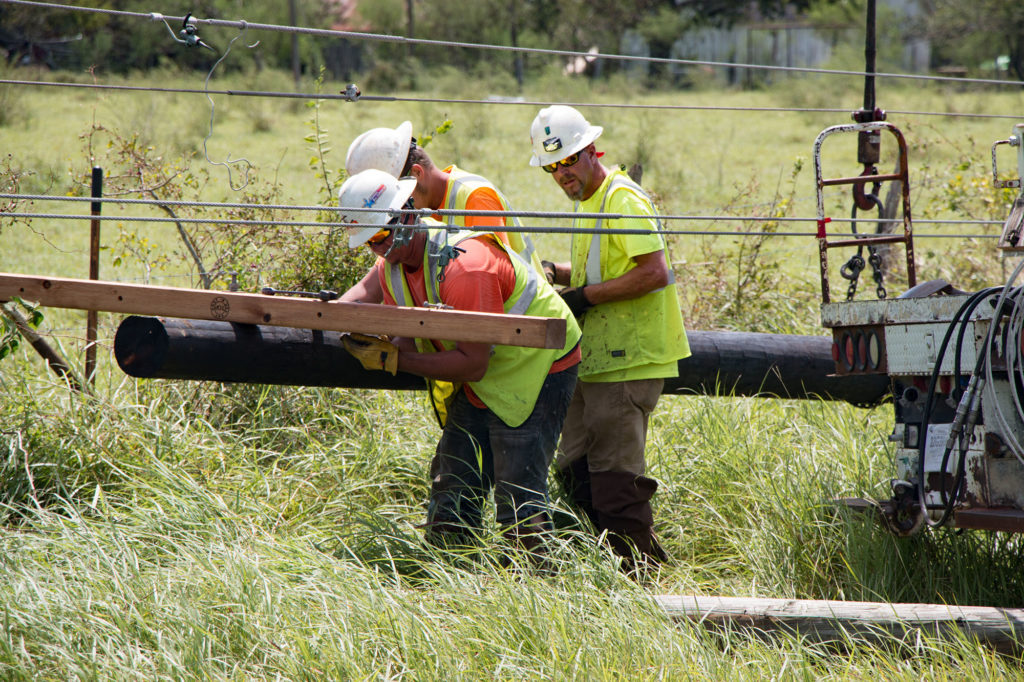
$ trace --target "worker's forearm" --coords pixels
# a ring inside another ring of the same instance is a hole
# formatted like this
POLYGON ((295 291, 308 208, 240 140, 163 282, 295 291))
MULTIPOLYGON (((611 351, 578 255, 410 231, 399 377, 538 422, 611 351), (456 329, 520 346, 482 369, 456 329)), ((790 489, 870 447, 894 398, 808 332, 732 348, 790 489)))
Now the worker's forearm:
POLYGON ((383 300, 383 292, 377 272, 375 268, 372 268, 361 280, 340 296, 340 301, 347 302, 381 303, 383 300))
POLYGON ((635 269, 618 278, 593 285, 587 285, 585 291, 586 298, 594 305, 637 298, 651 291, 664 286, 664 281, 647 277, 634 276, 635 269))
POLYGON ((398 370, 429 378, 455 382, 473 382, 481 380, 486 372, 490 353, 490 346, 484 346, 486 353, 474 352, 467 353, 461 347, 448 351, 422 353, 400 347, 398 370))
POLYGON ((638 265, 619 277, 595 284, 586 286, 585 293, 587 300, 593 305, 636 298, 666 286, 671 280, 670 274, 664 260, 663 250, 653 253, 644 255, 636 258, 638 265))

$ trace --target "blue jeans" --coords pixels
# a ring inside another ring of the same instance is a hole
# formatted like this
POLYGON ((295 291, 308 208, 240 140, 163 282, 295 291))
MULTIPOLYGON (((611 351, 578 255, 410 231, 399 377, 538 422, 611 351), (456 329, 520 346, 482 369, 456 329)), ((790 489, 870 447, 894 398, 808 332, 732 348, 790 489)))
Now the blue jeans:
POLYGON ((532 532, 551 529, 547 489, 548 471, 575 386, 578 366, 547 376, 532 412, 524 423, 512 429, 490 410, 472 405, 464 391, 460 391, 449 410, 448 419, 431 465, 432 484, 426 522, 427 540, 436 544, 447 542, 454 534, 470 540, 471 533, 482 526, 483 508, 488 494, 493 487, 498 524, 505 528, 520 527, 525 531, 532 532))

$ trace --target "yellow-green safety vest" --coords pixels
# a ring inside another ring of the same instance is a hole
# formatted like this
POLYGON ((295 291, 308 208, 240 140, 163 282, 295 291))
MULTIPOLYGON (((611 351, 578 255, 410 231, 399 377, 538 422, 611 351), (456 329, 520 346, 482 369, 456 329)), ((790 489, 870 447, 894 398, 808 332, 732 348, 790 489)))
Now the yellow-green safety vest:
MULTIPOLYGON (((600 304, 587 310, 582 317, 583 339, 581 344, 582 358, 579 379, 608 372, 670 363, 689 356, 690 351, 682 319, 672 266, 662 239, 670 280, 666 286, 633 299, 600 304)), ((613 272, 621 274, 629 269, 629 260, 621 254, 613 255, 609 245, 610 234, 601 231, 605 222, 603 217, 574 220, 573 227, 586 227, 590 221, 596 232, 574 236, 571 248, 571 285, 576 287, 604 282, 606 273, 613 272), (620 260, 611 262, 617 256, 620 260)), ((618 191, 629 191, 640 197, 650 210, 650 216, 661 230, 661 222, 648 195, 622 171, 617 170, 609 175, 599 209, 602 214, 611 195, 618 191)), ((668 376, 678 376, 674 366, 668 376)), ((577 201, 575 206, 577 213, 581 203, 577 201)))
MULTIPOLYGON (((470 173, 452 165, 449 170, 446 209, 453 210, 465 210, 471 193, 483 186, 495 191, 504 211, 511 211, 510 203, 504 195, 491 183, 480 175, 470 173)), ((521 232, 507 232, 509 244, 516 253, 533 266, 538 273, 543 275, 541 260, 529 236, 521 232)), ((466 229, 466 215, 449 215, 444 217, 447 225, 466 229)), ((516 215, 504 218, 505 226, 522 227, 521 223, 516 215)))
MULTIPOLYGON (((467 239, 487 237, 500 246, 509 257, 514 268, 516 281, 512 294, 504 303, 503 310, 507 314, 565 318, 567 324, 565 345, 560 349, 544 349, 499 345, 494 346, 484 377, 480 381, 468 383, 480 400, 510 427, 519 426, 530 416, 552 363, 572 349, 580 339, 581 332, 577 323, 560 297, 547 282, 507 245, 491 232, 463 231, 449 235, 445 229, 428 229, 424 254, 423 273, 428 304, 441 304, 438 279, 441 272, 441 250, 447 245, 455 245, 467 239)), ((384 280, 389 293, 399 306, 414 306, 402 265, 384 263, 384 280)), ((428 380, 431 397, 443 426, 446 420, 447 409, 446 392, 455 393, 459 387, 447 382, 428 380)), ((416 346, 422 352, 432 352, 437 350, 431 340, 416 338, 416 346)), ((455 342, 441 341, 447 351, 455 348, 455 342)))

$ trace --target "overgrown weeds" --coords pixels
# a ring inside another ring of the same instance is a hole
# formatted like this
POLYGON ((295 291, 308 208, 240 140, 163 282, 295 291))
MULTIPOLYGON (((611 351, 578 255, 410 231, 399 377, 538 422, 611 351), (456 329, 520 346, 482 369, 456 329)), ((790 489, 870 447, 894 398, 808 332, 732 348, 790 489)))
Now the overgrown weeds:
MULTIPOLYGON (((608 551, 589 534, 565 531, 552 540, 552 570, 539 570, 507 548, 492 523, 473 554, 440 551, 424 544, 421 531, 437 428, 420 394, 129 379, 103 353, 95 396, 71 394, 23 343, 0 361, 0 677, 7 679, 130 678, 369 679, 1016 679, 1021 661, 998 656, 967 638, 940 642, 927 634, 869 641, 851 637, 830 648, 796 636, 760 637, 731 627, 711 633, 698 624, 672 622, 649 596, 660 593, 928 602, 1020 606, 1019 539, 1003 534, 928 531, 915 538, 894 538, 871 520, 836 508, 835 497, 885 497, 893 466, 889 408, 866 410, 839 403, 699 396, 665 396, 652 418, 648 472, 661 483, 655 499, 657 530, 673 559, 644 584, 627 580, 608 551)), ((778 236, 787 217, 806 215, 808 178, 796 157, 781 160, 782 174, 751 167, 765 153, 725 138, 701 159, 669 159, 687 144, 614 132, 629 119, 604 120, 609 146, 619 137, 657 182, 721 171, 729 189, 730 239, 681 237, 671 245, 691 328, 817 333, 817 262, 778 236), (742 154, 749 164, 736 169, 730 154, 742 154)), ((181 222, 200 257, 196 262, 181 237, 131 227, 104 243, 122 257, 114 278, 143 263, 153 273, 208 273, 213 287, 228 287, 232 271, 243 290, 272 282, 285 288, 342 288, 365 269, 328 225, 305 230, 181 222)), ((80 184, 95 159, 108 170, 110 194, 163 200, 180 217, 211 218, 203 207, 171 205, 170 201, 221 200, 222 184, 190 153, 175 156, 103 121, 84 128, 86 146, 72 166, 80 184)), ((376 124, 393 126, 409 113, 389 108, 377 121, 347 113, 330 132, 305 110, 291 141, 314 129, 315 150, 305 145, 293 179, 259 168, 240 203, 257 203, 215 217, 271 222, 295 215, 266 209, 306 190, 327 207, 340 179, 330 147, 376 124), (309 178, 310 154, 324 176, 309 178)), ((518 184, 528 151, 507 130, 527 131, 532 112, 475 126, 480 116, 453 115, 451 133, 435 138, 439 156, 468 156, 474 170, 504 172, 520 208, 539 208, 551 185, 518 184)), ((988 189, 972 184, 981 166, 964 167, 961 180, 938 173, 944 159, 936 141, 925 191, 945 198, 933 215, 945 215, 988 189)), ((713 200, 697 183, 681 198, 669 182, 657 185, 667 212, 680 213, 713 200)), ((73 253, 76 243, 48 225, 43 255, 26 268, 51 271, 61 248, 73 253)), ((32 236, 4 221, 5 263, 32 236)), ((47 315, 51 333, 77 345, 80 325, 47 315)), ((562 92, 568 100, 599 96, 586 82, 571 81, 562 92)), ((14 156, 4 176, 23 180, 37 168, 14 156)), ((450 119, 424 103, 416 113, 421 122, 450 119)), ((972 216, 997 215, 999 203, 970 206, 972 216)), ((935 247, 935 258, 953 264, 964 254, 935 247)), ((988 259, 976 268, 978 281, 993 283, 988 259)))
MULTIPOLYGON (((804 161, 798 158, 793 164, 785 188, 780 177, 769 201, 761 203, 757 199, 763 191, 757 178, 750 178, 746 184, 736 188, 736 195, 722 210, 723 215, 751 216, 753 219, 722 220, 716 230, 730 232, 727 239, 706 234, 701 236, 700 261, 675 261, 677 280, 687 283, 680 290, 685 298, 684 308, 688 311, 687 324, 696 329, 723 329, 778 333, 811 333, 818 325, 813 304, 819 293, 805 280, 792 281, 786 262, 790 254, 779 249, 773 239, 786 217, 793 215, 793 203, 804 161)), ((679 252, 680 239, 676 239, 675 251, 679 252)))
POLYGON ((60 391, 41 392, 38 381, 13 382, 7 373, 2 411, 5 441, 24 435, 4 481, 29 454, 35 493, 4 490, 5 528, 0 534, 0 565, 6 577, 0 595, 5 615, 0 658, 6 677, 133 676, 363 677, 569 679, 753 679, 743 671, 818 679, 921 674, 1013 674, 1013 661, 991 657, 969 641, 848 639, 837 651, 789 635, 762 639, 732 628, 709 631, 698 625, 671 622, 647 595, 657 592, 985 603, 1010 598, 1016 543, 999 536, 925 535, 911 543, 890 537, 863 518, 835 514, 826 503, 832 495, 871 488, 887 474, 886 456, 878 454, 888 425, 884 415, 839 405, 757 399, 665 398, 654 417, 651 473, 663 482, 657 501, 658 527, 674 560, 651 582, 637 585, 618 572, 613 557, 589 535, 564 534, 552 540, 549 570, 538 572, 487 529, 472 555, 430 548, 419 533, 433 433, 425 407, 398 394, 125 381, 92 405, 68 403, 60 391), (38 474, 63 455, 62 482, 38 474))
MULTIPOLYGON (((333 214, 325 210, 316 216, 325 227, 317 231, 306 227, 274 224, 306 221, 296 210, 273 208, 289 201, 279 184, 261 179, 258 169, 248 169, 238 195, 214 217, 202 202, 211 179, 209 171, 188 154, 168 160, 153 145, 145 143, 137 134, 127 135, 96 122, 81 136, 86 169, 77 164, 70 170, 75 180, 72 190, 76 195, 88 195, 93 166, 104 169, 104 197, 154 200, 162 218, 170 218, 178 234, 177 244, 168 251, 166 239, 152 237, 152 229, 135 220, 143 211, 122 208, 126 215, 113 244, 112 266, 142 269, 145 282, 156 274, 185 268, 203 288, 238 288, 251 291, 268 284, 285 289, 346 289, 364 274, 372 259, 366 252, 348 250, 343 230, 332 224, 333 214)), ((325 158, 329 148, 318 119, 314 117, 316 162, 314 170, 324 183, 325 205, 330 203, 332 194, 341 177, 332 178, 325 158)), ((16 177, 13 171, 6 176, 13 181, 16 177)))

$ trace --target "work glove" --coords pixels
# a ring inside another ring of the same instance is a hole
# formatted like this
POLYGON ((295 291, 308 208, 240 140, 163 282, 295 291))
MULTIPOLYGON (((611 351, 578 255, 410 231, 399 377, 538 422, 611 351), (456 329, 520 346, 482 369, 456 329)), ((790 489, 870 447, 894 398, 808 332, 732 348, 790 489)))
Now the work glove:
POLYGON ((544 274, 549 284, 554 284, 556 273, 555 265, 552 261, 542 260, 541 263, 544 274))
POLYGON ((399 348, 385 338, 357 333, 347 333, 340 337, 347 351, 357 359, 366 370, 384 370, 393 375, 397 374, 399 348))
POLYGON ((569 287, 559 290, 559 293, 572 312, 574 316, 578 317, 594 305, 587 299, 585 292, 585 286, 579 287, 569 287))

